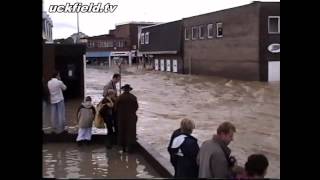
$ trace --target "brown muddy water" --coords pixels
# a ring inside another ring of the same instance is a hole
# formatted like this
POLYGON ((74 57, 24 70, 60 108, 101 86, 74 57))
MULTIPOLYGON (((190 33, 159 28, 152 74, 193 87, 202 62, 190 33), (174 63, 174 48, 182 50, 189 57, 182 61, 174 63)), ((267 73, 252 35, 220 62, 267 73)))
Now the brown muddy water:
MULTIPOLYGON (((280 178, 280 83, 254 82, 232 80, 216 77, 177 74, 168 72, 138 70, 137 67, 130 67, 123 71, 122 76, 122 85, 129 83, 133 88, 132 93, 138 97, 139 104, 137 130, 138 137, 142 138, 167 159, 170 159, 166 149, 172 132, 179 127, 180 119, 184 117, 190 118, 194 120, 196 124, 196 128, 192 134, 198 139, 200 147, 202 142, 212 137, 216 130, 219 124, 225 121, 229 121, 235 124, 237 131, 235 134, 234 140, 230 145, 233 155, 237 158, 240 165, 243 165, 250 154, 257 153, 262 153, 266 155, 269 161, 269 165, 267 177, 272 178, 280 178)), ((111 78, 113 74, 117 69, 110 70, 101 68, 88 67, 86 71, 86 95, 92 96, 96 104, 101 100, 103 87, 111 78)))
POLYGON ((76 143, 49 143, 43 145, 42 154, 43 152, 43 178, 72 178, 76 179, 83 178, 93 178, 95 179, 104 178, 153 178, 160 177, 158 173, 147 163, 141 154, 134 153, 129 155, 122 152, 119 148, 115 147, 110 150, 106 150, 104 146, 100 145, 96 145, 77 147, 76 143))

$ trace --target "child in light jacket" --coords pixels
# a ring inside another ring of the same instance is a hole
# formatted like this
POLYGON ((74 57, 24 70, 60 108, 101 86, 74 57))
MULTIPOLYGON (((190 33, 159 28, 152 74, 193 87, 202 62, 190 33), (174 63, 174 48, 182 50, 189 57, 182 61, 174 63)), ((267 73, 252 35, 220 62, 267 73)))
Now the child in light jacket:
POLYGON ((85 100, 78 109, 77 114, 78 126, 79 130, 78 131, 78 135, 76 140, 78 144, 78 145, 82 145, 84 143, 89 144, 90 140, 91 142, 92 130, 92 124, 94 120, 96 112, 96 111, 92 103, 92 100, 90 96, 86 96, 85 100))

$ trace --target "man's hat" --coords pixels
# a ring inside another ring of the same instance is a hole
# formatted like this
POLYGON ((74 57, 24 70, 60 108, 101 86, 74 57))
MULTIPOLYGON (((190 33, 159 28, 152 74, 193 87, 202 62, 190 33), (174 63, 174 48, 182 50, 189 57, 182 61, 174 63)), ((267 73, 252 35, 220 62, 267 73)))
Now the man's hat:
POLYGON ((134 89, 128 84, 125 84, 125 85, 120 88, 124 90, 129 90, 130 91, 134 89))

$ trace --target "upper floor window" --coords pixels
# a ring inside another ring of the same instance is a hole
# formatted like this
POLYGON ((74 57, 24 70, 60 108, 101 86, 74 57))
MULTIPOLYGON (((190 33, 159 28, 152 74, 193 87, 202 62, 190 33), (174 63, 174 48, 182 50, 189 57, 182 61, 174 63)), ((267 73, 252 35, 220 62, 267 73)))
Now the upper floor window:
POLYGON ((200 28, 196 27, 192 27, 192 38, 193 40, 198 38, 198 29, 200 28))
POLYGON ((124 41, 120 40, 119 42, 118 40, 118 47, 124 47, 124 41))
POLYGON ((280 32, 280 16, 269 16, 268 19, 268 32, 271 34, 279 34, 280 32))
POLYGON ((140 38, 141 44, 144 44, 144 33, 141 33, 141 37, 140 38))
POLYGON ((103 47, 107 47, 107 42, 105 41, 103 41, 103 47))
POLYGON ((217 37, 223 37, 223 23, 216 23, 217 37))
POLYGON ((94 42, 93 41, 89 41, 88 46, 90 48, 94 48, 94 42))
POLYGON ((199 27, 199 39, 204 39, 205 33, 205 29, 203 25, 202 25, 200 26, 199 27))
POLYGON ((103 41, 99 41, 97 42, 98 48, 102 48, 103 46, 103 41))
POLYGON ((113 41, 111 40, 107 40, 106 45, 106 47, 113 47, 113 41))
POLYGON ((149 32, 146 32, 145 35, 145 44, 149 44, 149 32))
POLYGON ((208 24, 207 26, 207 30, 208 38, 213 38, 213 33, 214 35, 213 28, 213 24, 208 24))
POLYGON ((190 29, 186 27, 185 30, 185 40, 190 40, 190 29))

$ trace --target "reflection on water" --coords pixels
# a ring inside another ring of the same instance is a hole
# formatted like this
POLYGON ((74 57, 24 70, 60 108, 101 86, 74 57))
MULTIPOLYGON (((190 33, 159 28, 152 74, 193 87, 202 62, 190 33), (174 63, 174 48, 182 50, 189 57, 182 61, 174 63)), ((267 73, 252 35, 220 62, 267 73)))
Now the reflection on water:
POLYGON ((43 145, 43 177, 48 178, 119 178, 149 178, 160 177, 157 173, 144 159, 140 154, 132 154, 122 153, 122 151, 116 147, 108 151, 104 146, 100 145, 85 146, 80 148, 71 143, 49 143, 43 145))

